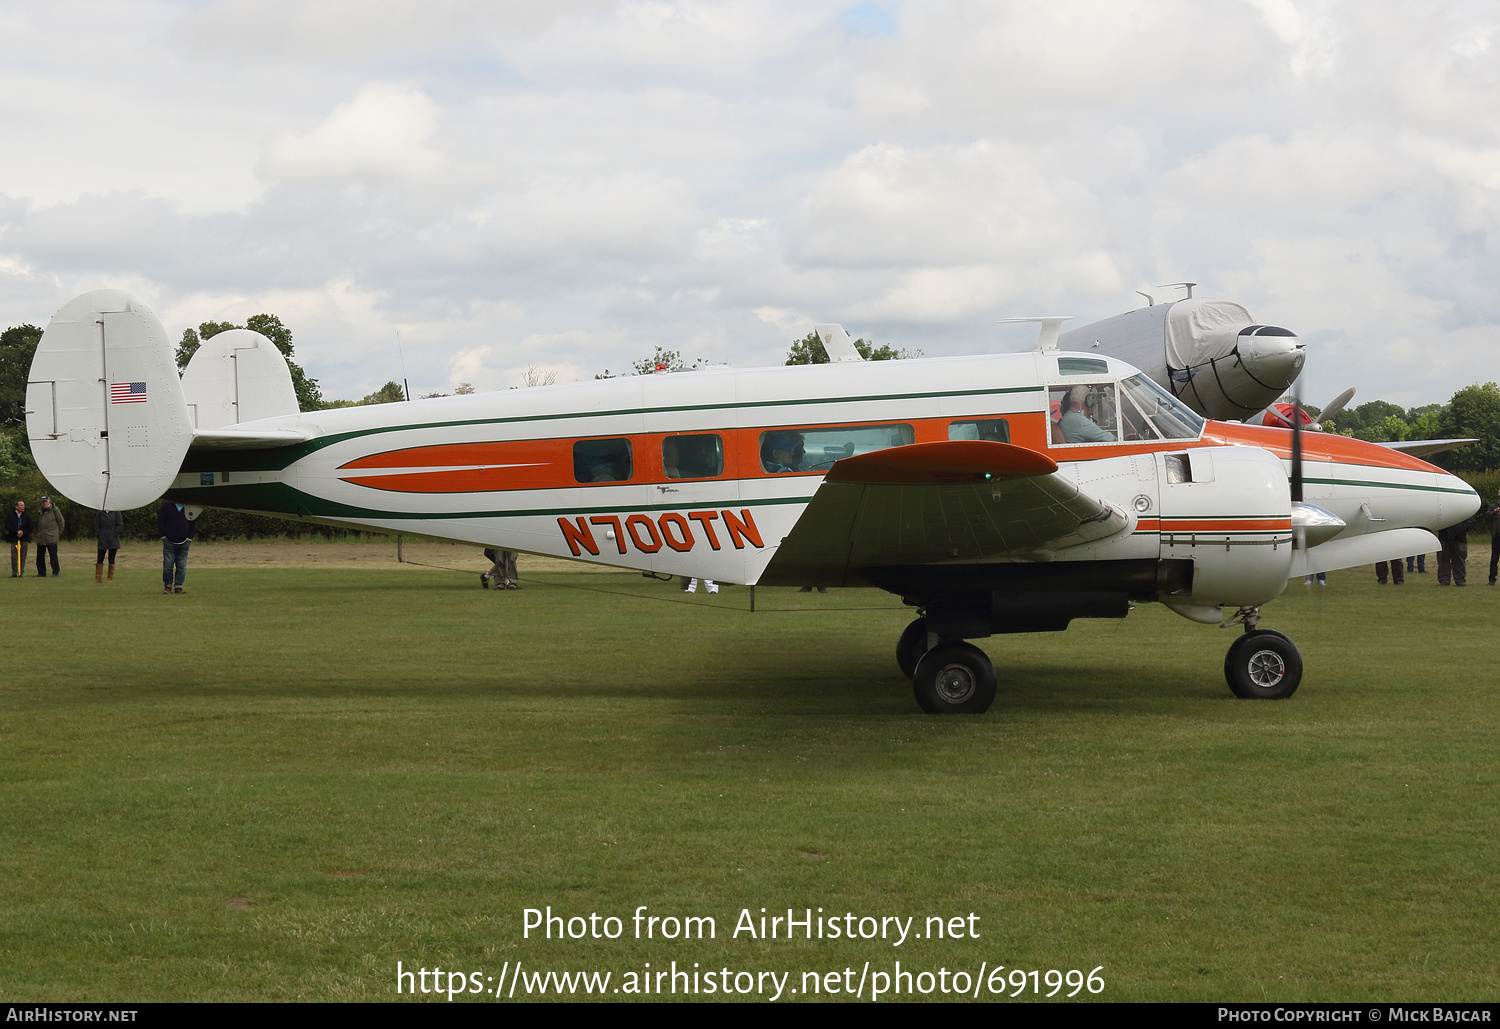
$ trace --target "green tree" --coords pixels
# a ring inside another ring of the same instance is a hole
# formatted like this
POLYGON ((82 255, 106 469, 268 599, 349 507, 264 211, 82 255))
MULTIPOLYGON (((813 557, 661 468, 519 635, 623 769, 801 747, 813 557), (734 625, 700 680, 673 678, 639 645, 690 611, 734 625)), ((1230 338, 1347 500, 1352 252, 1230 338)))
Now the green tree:
MULTIPOLYGON (((785 365, 801 365, 831 363, 825 348, 814 330, 801 339, 794 341, 785 361, 785 365)), ((876 346, 872 341, 861 338, 854 341, 854 345, 861 357, 868 361, 879 361, 922 357, 922 351, 898 350, 886 344, 876 346)))
POLYGON ((1407 423, 1405 410, 1397 405, 1385 401, 1375 400, 1347 409, 1325 425, 1325 430, 1330 430, 1371 442, 1383 442, 1406 437, 1403 435, 1393 435, 1395 422, 1399 422, 1404 433, 1407 423))
POLYGON ((34 325, 26 323, 19 326, 9 328, 0 334, 0 425, 25 425, 25 391, 31 362, 44 330, 34 325))
POLYGON ((1472 385, 1459 390, 1438 416, 1438 437, 1443 438, 1475 437, 1479 442, 1434 456, 1434 462, 1450 470, 1477 471, 1500 468, 1500 386, 1493 382, 1472 385))
POLYGON ((300 411, 310 411, 325 408, 317 380, 306 375, 303 369, 293 360, 294 350, 292 334, 277 315, 263 313, 249 317, 243 327, 230 322, 205 321, 195 330, 190 328, 185 330, 175 353, 180 373, 184 369, 203 341, 221 332, 238 328, 247 328, 269 338, 286 359, 300 411))
POLYGON ((365 396, 356 406, 401 402, 406 399, 402 386, 394 380, 390 380, 377 390, 365 396))
MULTIPOLYGON (((653 356, 633 361, 629 372, 614 373, 607 369, 602 373, 596 375, 594 379, 607 379, 627 375, 639 375, 652 374, 659 369, 666 371, 677 371, 700 367, 705 362, 700 358, 694 359, 691 364, 687 364, 679 351, 669 350, 657 344, 653 356)), ((549 384, 555 380, 555 373, 539 382, 534 382, 530 367, 526 386, 549 384)))

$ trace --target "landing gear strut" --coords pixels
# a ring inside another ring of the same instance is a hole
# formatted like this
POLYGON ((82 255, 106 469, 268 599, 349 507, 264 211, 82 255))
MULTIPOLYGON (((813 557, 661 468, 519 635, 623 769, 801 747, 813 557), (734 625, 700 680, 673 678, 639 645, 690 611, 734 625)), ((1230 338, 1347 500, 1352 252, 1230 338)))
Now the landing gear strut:
POLYGON ((1247 630, 1230 647, 1225 659, 1225 676, 1232 693, 1243 699, 1283 699, 1291 696, 1299 686, 1303 668, 1299 651, 1288 637, 1273 630, 1250 628, 1247 624, 1247 630))

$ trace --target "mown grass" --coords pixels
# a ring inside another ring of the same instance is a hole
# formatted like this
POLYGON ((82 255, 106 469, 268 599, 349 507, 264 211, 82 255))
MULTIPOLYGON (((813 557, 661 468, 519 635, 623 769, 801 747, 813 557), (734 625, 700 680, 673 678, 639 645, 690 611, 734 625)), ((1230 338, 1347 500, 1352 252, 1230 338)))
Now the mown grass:
POLYGON ((1495 668, 1500 589, 1438 589, 1431 574, 1380 588, 1366 570, 1334 574, 1326 589, 1293 585, 1266 618, 1300 643, 1308 667, 1302 690, 1287 703, 1237 702, 1221 680, 1229 635, 1146 605, 1123 622, 1078 622, 1066 633, 983 640, 1000 670, 1001 696, 982 718, 919 715, 891 654, 908 613, 881 593, 760 591, 755 615, 742 588, 679 605, 557 586, 583 584, 676 601, 675 588, 631 576, 555 575, 515 593, 481 593, 472 576, 433 571, 225 569, 191 573, 186 596, 160 597, 153 572, 129 569, 110 587, 79 574, 11 582, 5 608, 10 670, 0 686, 0 1000, 395 999, 395 963, 496 974, 505 960, 546 968, 622 971, 670 964, 789 971, 903 967, 1104 968, 1105 1000, 1484 999, 1500 997, 1495 668), (979 940, 761 941, 728 938, 741 907, 844 914, 979 915, 979 940), (521 939, 521 909, 550 905, 559 913, 715 915, 718 939, 688 942, 521 939))

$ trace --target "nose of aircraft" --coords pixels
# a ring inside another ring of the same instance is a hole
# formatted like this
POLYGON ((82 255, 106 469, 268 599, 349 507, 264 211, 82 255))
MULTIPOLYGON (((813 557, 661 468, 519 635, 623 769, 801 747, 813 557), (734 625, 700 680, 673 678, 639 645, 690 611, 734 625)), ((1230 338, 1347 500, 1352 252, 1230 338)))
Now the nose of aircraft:
POLYGON ((1456 524, 1477 513, 1482 506, 1480 498, 1477 493, 1468 483, 1454 475, 1444 473, 1437 476, 1439 487, 1444 491, 1438 494, 1439 499, 1436 524, 1429 526, 1434 531, 1456 524))
POLYGON ((1288 389, 1301 372, 1305 359, 1304 345, 1286 330, 1279 330, 1283 335, 1241 334, 1238 339, 1238 353, 1248 373, 1259 383, 1280 393, 1288 389))

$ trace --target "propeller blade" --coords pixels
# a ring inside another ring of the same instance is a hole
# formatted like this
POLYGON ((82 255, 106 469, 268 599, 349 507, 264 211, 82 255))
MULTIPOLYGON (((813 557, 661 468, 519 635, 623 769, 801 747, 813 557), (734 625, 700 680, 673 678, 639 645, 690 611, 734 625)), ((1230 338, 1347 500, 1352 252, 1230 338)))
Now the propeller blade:
POLYGON ((1291 420, 1292 436, 1291 467, 1290 485, 1291 499, 1294 504, 1303 502, 1302 435, 1302 427, 1300 415, 1300 400, 1295 394, 1292 398, 1293 416, 1291 420))
POLYGON ((1355 389, 1351 387, 1342 393, 1323 409, 1319 416, 1319 423, 1334 418, 1341 413, 1355 394, 1355 389))
POLYGON ((1278 405, 1274 404, 1267 409, 1267 413, 1281 423, 1283 427, 1293 428, 1293 420, 1281 412, 1278 405))

